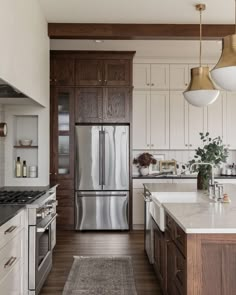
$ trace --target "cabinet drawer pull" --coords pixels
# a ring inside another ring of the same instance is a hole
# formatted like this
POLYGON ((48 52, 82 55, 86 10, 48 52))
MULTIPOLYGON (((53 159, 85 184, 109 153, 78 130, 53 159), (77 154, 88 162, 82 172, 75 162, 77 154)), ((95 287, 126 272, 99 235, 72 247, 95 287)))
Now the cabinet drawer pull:
POLYGON ((17 257, 13 257, 13 256, 5 263, 4 268, 6 268, 11 267, 15 261, 16 261, 17 257))
POLYGON ((6 234, 10 234, 11 233, 17 229, 17 226, 13 226, 9 227, 4 233, 6 236, 6 234))

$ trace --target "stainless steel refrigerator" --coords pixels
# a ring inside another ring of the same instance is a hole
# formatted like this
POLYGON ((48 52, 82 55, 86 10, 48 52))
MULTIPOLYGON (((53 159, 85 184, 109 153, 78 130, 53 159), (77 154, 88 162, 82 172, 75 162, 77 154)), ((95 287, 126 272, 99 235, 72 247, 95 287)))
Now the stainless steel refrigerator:
POLYGON ((129 126, 125 125, 76 125, 76 176, 75 217, 76 215, 75 229, 80 230, 125 230, 129 229, 128 220, 129 194, 129 126))

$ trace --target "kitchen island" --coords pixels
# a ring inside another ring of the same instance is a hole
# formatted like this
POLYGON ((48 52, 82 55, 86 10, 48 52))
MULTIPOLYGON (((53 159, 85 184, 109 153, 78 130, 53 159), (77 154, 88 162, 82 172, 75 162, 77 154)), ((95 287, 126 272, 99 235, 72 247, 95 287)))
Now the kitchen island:
POLYGON ((153 237, 154 267, 161 284, 164 294, 173 295, 177 294, 196 295, 232 295, 236 293, 236 186, 234 185, 224 185, 224 192, 228 194, 231 199, 231 203, 216 203, 210 200, 206 192, 196 191, 196 185, 192 184, 149 184, 144 184, 145 190, 145 194, 151 201, 150 211, 153 219, 153 237), (161 210, 164 210, 164 226, 161 225, 162 217, 161 210))

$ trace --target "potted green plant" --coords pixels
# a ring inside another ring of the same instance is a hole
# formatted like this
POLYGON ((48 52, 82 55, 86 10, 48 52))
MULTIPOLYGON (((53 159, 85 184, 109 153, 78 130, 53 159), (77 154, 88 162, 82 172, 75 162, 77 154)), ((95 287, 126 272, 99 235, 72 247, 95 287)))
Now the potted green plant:
MULTIPOLYGON (((228 150, 223 143, 221 138, 220 136, 212 139, 209 134, 209 132, 205 133, 200 133, 200 137, 203 143, 203 147, 200 147, 196 149, 196 153, 194 157, 195 158, 188 162, 190 166, 194 163, 211 163, 215 168, 220 166, 221 163, 226 162, 226 160, 228 156, 228 150)), ((211 166, 196 166, 198 165, 194 166, 194 172, 198 172, 197 183, 197 188, 200 189, 208 189, 210 174, 211 176, 211 166)))
POLYGON ((150 153, 142 153, 136 158, 134 158, 133 162, 139 169, 140 174, 144 176, 149 174, 149 166, 152 164, 156 165, 157 161, 150 153))

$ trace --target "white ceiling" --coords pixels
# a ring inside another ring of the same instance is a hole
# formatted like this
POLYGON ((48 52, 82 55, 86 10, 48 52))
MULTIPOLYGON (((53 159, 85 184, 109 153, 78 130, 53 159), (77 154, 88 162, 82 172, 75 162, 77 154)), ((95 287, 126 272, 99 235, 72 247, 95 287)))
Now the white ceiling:
POLYGON ((199 23, 199 13, 195 9, 194 5, 200 3, 205 3, 207 8, 203 15, 203 23, 214 24, 234 24, 234 10, 235 0, 207 0, 203 1, 185 0, 101 0, 38 0, 41 5, 48 22, 55 22, 88 23, 170 23, 174 24, 187 23, 199 23))

